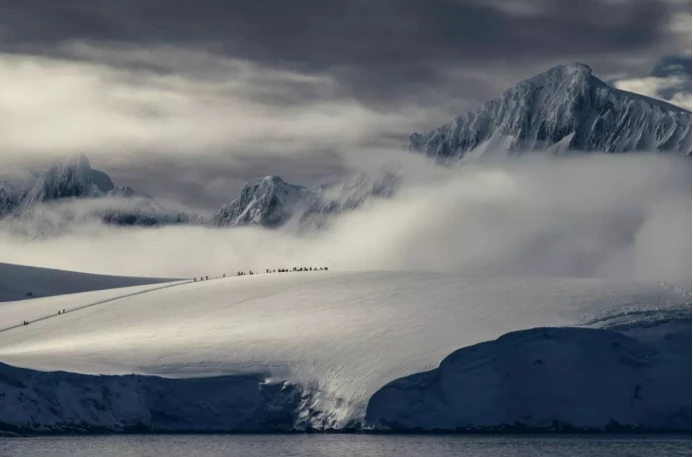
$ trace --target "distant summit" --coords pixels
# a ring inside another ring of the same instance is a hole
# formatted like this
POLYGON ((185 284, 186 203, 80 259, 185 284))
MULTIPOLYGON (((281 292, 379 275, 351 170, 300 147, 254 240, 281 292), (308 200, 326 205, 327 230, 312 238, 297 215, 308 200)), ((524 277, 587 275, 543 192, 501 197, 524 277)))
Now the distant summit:
POLYGON ((239 196, 228 204, 223 206, 213 218, 213 224, 219 226, 229 226, 260 225, 266 227, 273 227, 281 225, 291 217, 297 204, 305 198, 308 192, 304 187, 286 183, 279 176, 269 176, 248 181, 244 185, 239 196))
MULTIPOLYGON (((691 112, 668 103, 613 88, 594 76, 590 67, 579 63, 555 66, 545 72, 523 81, 505 91, 501 96, 457 117, 449 123, 426 133, 413 133, 410 138, 409 150, 424 154, 444 163, 470 160, 490 153, 515 154, 530 150, 557 153, 565 151, 624 152, 633 151, 659 151, 691 155, 691 112)), ((222 227, 257 226, 273 228, 295 223, 299 229, 328 227, 334 217, 360 207, 372 198, 391 197, 397 190, 401 181, 397 175, 382 170, 374 174, 357 174, 337 184, 306 187, 288 183, 278 176, 268 176, 247 181, 237 196, 233 197, 213 215, 201 216, 182 210, 165 207, 154 199, 125 186, 116 186, 107 174, 92 167, 86 156, 78 155, 51 166, 30 183, 19 186, 0 180, 0 218, 30 218, 51 203, 82 199, 91 200, 83 212, 65 211, 65 217, 72 223, 76 218, 91 219, 95 217, 108 224, 149 226, 173 224, 189 224, 222 227)), ((62 218, 47 218, 49 224, 62 218)))
POLYGON ((83 155, 71 156, 63 162, 55 164, 42 173, 38 180, 23 199, 23 206, 30 206, 36 203, 65 198, 95 197, 102 196, 116 187, 106 173, 92 168, 87 157, 83 155))
POLYGON ((269 176, 247 181, 238 196, 228 204, 223 206, 212 219, 212 226, 243 226, 256 225, 273 228, 283 225, 293 220, 302 228, 313 227, 319 228, 326 226, 328 218, 360 207, 371 197, 391 197, 400 181, 393 173, 383 172, 373 176, 363 173, 357 174, 339 184, 318 186, 310 188, 287 183, 278 176, 269 176))
POLYGON ((92 168, 87 157, 80 154, 57 162, 20 187, 0 179, 0 218, 33 220, 41 230, 52 230, 71 223, 97 219, 106 224, 126 226, 154 226, 178 224, 201 225, 225 227, 258 226, 268 228, 276 228, 293 221, 299 229, 326 227, 332 217, 360 207, 371 197, 389 197, 393 195, 400 181, 394 174, 387 172, 371 175, 364 173, 357 174, 338 184, 307 187, 288 183, 278 176, 268 176, 247 181, 237 196, 223 206, 213 215, 205 216, 165 206, 153 198, 126 186, 116 186, 106 173, 92 168), (58 206, 78 200, 85 201, 84 211, 71 210, 60 212, 58 206), (49 206, 61 213, 61 217, 41 216, 49 206))
POLYGON ((200 223, 200 217, 163 207, 153 199, 126 186, 115 186, 110 177, 102 171, 93 168, 85 155, 75 155, 55 162, 36 177, 28 180, 19 187, 0 180, 0 218, 30 219, 40 217, 45 207, 77 200, 88 200, 92 202, 82 211, 67 211, 60 217, 49 217, 36 225, 42 228, 96 218, 107 224, 148 226, 187 223, 192 224, 200 223))
POLYGON ((528 150, 544 150, 558 152, 565 150, 605 152, 652 151, 666 151, 691 155, 691 112, 662 101, 613 88, 594 76, 590 67, 579 62, 554 67, 545 72, 523 81, 505 91, 501 96, 455 118, 452 122, 425 133, 415 133, 410 136, 409 149, 443 161, 474 158, 492 151, 513 153, 528 150))

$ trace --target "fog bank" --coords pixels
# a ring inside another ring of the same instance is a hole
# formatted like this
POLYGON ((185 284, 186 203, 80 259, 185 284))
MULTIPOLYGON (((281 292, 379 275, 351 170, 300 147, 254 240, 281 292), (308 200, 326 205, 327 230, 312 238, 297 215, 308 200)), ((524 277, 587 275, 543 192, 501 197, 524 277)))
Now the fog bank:
POLYGON ((530 158, 452 168, 432 167, 408 158, 400 169, 404 185, 393 199, 370 201, 359 210, 337 217, 328 230, 300 233, 287 229, 269 230, 258 228, 213 229, 204 227, 176 226, 157 228, 125 228, 86 222, 72 227, 59 236, 28 239, 0 223, 0 261, 108 274, 178 277, 231 274, 239 270, 320 266, 346 270, 421 270, 452 271, 468 274, 601 277, 665 281, 691 289, 691 176, 690 159, 648 155, 581 155, 566 159, 530 158))

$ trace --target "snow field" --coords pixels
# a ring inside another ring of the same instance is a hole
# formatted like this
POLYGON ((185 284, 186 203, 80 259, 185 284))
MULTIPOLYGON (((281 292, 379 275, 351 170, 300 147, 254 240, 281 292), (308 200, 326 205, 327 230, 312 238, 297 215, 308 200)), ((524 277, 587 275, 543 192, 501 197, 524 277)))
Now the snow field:
MULTIPOLYGON (((653 283, 586 279, 464 277, 443 273, 399 272, 331 272, 276 274, 235 277, 186 284, 123 297, 110 302, 0 333, 0 360, 11 365, 42 370, 59 370, 95 374, 142 374, 178 378, 244 374, 261 375, 267 379, 297 383, 312 391, 310 408, 326 413, 320 420, 335 427, 364 417, 369 398, 385 384, 403 377, 436 368, 445 357, 460 348, 495 339, 505 333, 537 327, 571 326, 589 323, 597 326, 618 316, 619 322, 668 319, 690 313, 690 297, 682 292, 653 283)), ((24 316, 109 299, 110 290, 24 301, 0 305, 0 321, 17 320, 24 316)), ((140 290, 120 289, 122 295, 140 290)))

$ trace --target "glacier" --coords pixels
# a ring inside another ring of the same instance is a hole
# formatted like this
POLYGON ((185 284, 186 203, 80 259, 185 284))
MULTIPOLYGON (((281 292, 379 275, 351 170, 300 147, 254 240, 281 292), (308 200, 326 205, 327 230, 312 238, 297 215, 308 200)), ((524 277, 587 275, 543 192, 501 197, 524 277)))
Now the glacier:
POLYGON ((603 329, 573 328, 539 328, 509 333, 497 339, 455 351, 443 360, 438 368, 393 381, 374 394, 368 405, 367 422, 388 430, 438 430, 442 431, 507 430, 542 430, 565 431, 594 430, 620 431, 638 429, 653 431, 690 430, 691 414, 686 402, 690 400, 691 372, 690 324, 675 322, 644 329, 636 327, 620 332, 603 329))
POLYGON ((496 429, 505 426, 554 429, 557 424, 601 431, 615 425, 650 430, 690 428, 690 389, 691 356, 686 346, 690 339, 690 293, 664 284, 600 279, 467 277, 446 273, 400 272, 327 272, 264 274, 194 282, 183 281, 0 303, 0 320, 4 325, 30 320, 30 325, 0 330, 0 378, 0 428, 24 432, 111 431, 264 431, 317 429, 434 430, 496 429), (558 409, 551 406, 576 394, 575 400, 558 409), (587 415, 578 397, 598 409, 587 415), (601 382, 577 386, 578 379, 595 379, 601 382), (490 400, 481 407, 473 399, 490 400))
POLYGON ((519 154, 525 151, 545 151, 555 154, 564 152, 587 151, 610 153, 634 151, 659 151, 691 155, 691 112, 659 100, 613 88, 594 76, 590 67, 579 63, 556 66, 543 73, 523 81, 505 91, 500 97, 486 102, 476 109, 462 114, 447 124, 425 133, 413 133, 409 139, 409 150, 429 156, 443 163, 472 160, 499 153, 519 154))

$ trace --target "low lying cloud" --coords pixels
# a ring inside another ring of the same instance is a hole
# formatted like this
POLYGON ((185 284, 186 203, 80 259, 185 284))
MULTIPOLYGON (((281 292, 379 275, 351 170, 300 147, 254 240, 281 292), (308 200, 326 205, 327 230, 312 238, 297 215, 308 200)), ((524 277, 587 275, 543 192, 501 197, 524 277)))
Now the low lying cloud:
POLYGON ((347 174, 355 155, 366 158, 375 149, 404 147, 408 134, 423 127, 430 128, 447 121, 466 107, 463 100, 453 97, 445 103, 389 105, 388 109, 379 109, 351 96, 340 81, 326 73, 284 69, 197 50, 174 47, 95 46, 82 43, 64 44, 60 56, 0 53, 0 155, 3 159, 3 175, 9 168, 21 168, 29 164, 39 167, 59 156, 81 153, 88 155, 94 167, 107 170, 115 182, 158 197, 181 198, 185 204, 214 207, 229 200, 246 179, 275 173, 300 184, 311 184, 323 177, 347 174))
MULTIPOLYGON (((480 102, 465 97, 471 93, 478 98, 493 97, 512 84, 558 62, 548 61, 507 68, 501 64, 443 67, 437 70, 440 85, 419 83, 385 103, 376 96, 355 95, 344 73, 332 68, 310 68, 249 60, 181 44, 147 43, 145 48, 126 43, 67 41, 55 45, 51 52, 43 55, 17 52, 0 54, 0 156, 3 160, 2 179, 9 170, 79 152, 88 155, 94 167, 107 171, 116 183, 159 198, 178 199, 184 204, 211 210, 230 200, 247 179, 276 174, 295 184, 313 185, 325 179, 347 175, 363 163, 390 150, 405 147, 409 133, 435 128, 480 102)), ((686 73, 675 69, 686 59, 679 58, 660 61, 662 71, 642 79, 621 77, 616 86, 668 100, 690 109, 690 96, 679 89, 686 73)), ((505 8, 507 2, 496 2, 494 7, 505 8)))
POLYGON ((185 277, 298 266, 327 266, 335 270, 432 270, 473 274, 600 277, 665 281, 691 288, 691 172, 688 160, 649 155, 581 155, 566 159, 529 158, 496 164, 471 165, 450 169, 429 166, 423 158, 403 166, 404 188, 392 199, 372 200, 364 208, 338 217, 327 231, 306 233, 254 228, 218 229, 183 226, 152 229, 107 227, 99 224, 79 225, 58 237, 31 239, 0 229, 0 261, 112 274, 185 277))

